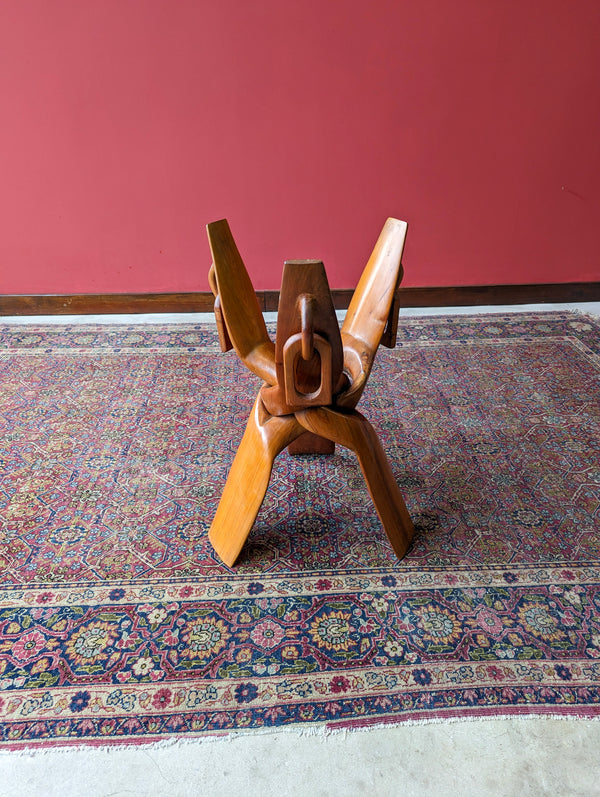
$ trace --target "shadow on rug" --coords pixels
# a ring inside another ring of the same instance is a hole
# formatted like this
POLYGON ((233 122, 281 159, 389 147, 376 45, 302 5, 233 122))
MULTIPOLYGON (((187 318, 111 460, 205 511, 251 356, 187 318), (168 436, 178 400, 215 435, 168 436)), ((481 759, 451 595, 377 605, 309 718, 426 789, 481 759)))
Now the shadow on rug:
POLYGON ((400 319, 398 349, 379 352, 369 391, 359 407, 377 429, 417 528, 413 548, 398 563, 380 526, 354 455, 338 447, 333 458, 279 456, 263 507, 236 569, 228 569, 215 558, 206 534, 259 384, 232 355, 219 354, 214 327, 0 326, 0 712, 3 746, 123 742, 310 724, 353 727, 377 723, 517 714, 600 715, 600 327, 597 320, 574 313, 400 319))

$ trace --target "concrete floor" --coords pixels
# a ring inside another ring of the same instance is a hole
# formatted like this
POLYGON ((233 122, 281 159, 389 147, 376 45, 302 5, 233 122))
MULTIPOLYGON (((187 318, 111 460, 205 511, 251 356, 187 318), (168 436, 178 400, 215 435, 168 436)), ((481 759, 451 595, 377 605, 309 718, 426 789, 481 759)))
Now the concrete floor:
MULTIPOLYGON (((591 797, 600 794, 600 722, 590 720, 523 718, 374 728, 367 731, 328 734, 291 731, 241 735, 223 739, 108 749, 88 748, 29 753, 0 753, 0 797, 181 797, 259 796, 306 797, 430 797, 522 796, 591 797)), ((163 323, 208 321, 210 316, 186 315, 20 317, 0 319, 1 323, 163 323)), ((574 309, 600 316, 600 303, 500 307, 404 309, 402 316, 574 309)))
POLYGON ((600 793, 599 762, 600 723, 594 721, 520 719, 403 726, 340 734, 306 736, 293 732, 238 736, 232 739, 124 749, 65 751, 21 756, 4 754, 0 757, 0 794, 8 796, 80 797, 156 797, 271 797, 444 797, 537 797, 541 795, 591 797, 600 793))

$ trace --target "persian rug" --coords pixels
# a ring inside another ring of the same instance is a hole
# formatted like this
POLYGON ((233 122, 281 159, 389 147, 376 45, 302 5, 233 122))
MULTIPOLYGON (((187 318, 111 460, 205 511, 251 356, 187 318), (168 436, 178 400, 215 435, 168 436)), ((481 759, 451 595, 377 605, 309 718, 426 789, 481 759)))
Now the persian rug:
POLYGON ((0 739, 7 748, 77 743, 107 744, 223 734, 247 729, 367 726, 371 724, 526 714, 595 717, 600 713, 600 330, 599 320, 573 313, 401 318, 396 350, 381 350, 360 408, 377 429, 416 526, 415 542, 403 561, 397 561, 380 526, 354 455, 338 447, 333 458, 279 456, 264 504, 238 565, 229 570, 214 555, 206 534, 259 384, 233 356, 219 353, 214 326, 0 326, 0 739))

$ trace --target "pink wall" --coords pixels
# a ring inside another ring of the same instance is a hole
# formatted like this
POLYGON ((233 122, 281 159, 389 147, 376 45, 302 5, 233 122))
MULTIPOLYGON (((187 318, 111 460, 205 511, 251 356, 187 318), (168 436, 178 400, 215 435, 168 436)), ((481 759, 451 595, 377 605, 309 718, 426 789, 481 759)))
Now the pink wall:
POLYGON ((208 249, 203 224, 227 216, 258 290, 278 288, 284 258, 324 258, 333 288, 353 287, 385 217, 392 214, 409 221, 405 285, 419 286, 599 280, 600 174, 600 8, 599 0, 113 0, 5 0, 0 13, 0 293, 85 293, 207 290, 208 249))

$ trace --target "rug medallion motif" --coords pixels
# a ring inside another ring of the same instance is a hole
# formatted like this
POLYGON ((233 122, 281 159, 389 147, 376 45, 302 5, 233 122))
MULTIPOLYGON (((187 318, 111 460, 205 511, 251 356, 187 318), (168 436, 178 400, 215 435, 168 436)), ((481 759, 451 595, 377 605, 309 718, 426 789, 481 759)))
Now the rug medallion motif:
POLYGON ((600 325, 591 317, 567 313, 401 318, 396 350, 381 350, 360 408, 377 430, 416 526, 415 542, 403 561, 397 562, 378 520, 354 455, 338 446, 333 458, 279 456, 263 507, 236 568, 226 568, 214 554, 206 535, 259 385, 233 354, 221 355, 213 326, 0 326, 0 737, 5 747, 136 742, 310 724, 347 727, 412 720, 521 714, 600 715, 600 325))

